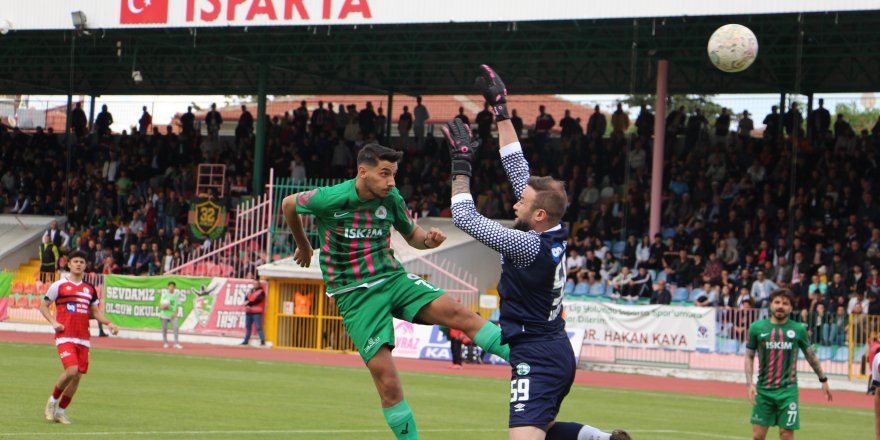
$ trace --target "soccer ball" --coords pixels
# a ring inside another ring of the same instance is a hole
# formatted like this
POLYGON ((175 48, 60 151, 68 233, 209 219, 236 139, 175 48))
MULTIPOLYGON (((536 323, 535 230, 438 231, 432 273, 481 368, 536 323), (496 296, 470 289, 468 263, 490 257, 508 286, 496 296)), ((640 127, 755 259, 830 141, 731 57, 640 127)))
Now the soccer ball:
POLYGON ((713 33, 708 42, 707 49, 708 55, 712 63, 719 69, 725 72, 740 72, 748 68, 754 61, 758 53, 758 42, 754 33, 747 27, 737 24, 728 24, 719 28, 713 33))
POLYGON ((169 309, 171 304, 170 301, 166 300, 160 302, 160 309, 164 310, 168 310, 169 309))

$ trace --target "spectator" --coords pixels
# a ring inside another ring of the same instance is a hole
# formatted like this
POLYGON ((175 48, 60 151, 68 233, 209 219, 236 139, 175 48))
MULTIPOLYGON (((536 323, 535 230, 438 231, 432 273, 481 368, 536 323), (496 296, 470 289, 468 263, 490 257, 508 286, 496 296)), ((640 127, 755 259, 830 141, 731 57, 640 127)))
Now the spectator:
POLYGON ((629 298, 631 301, 638 296, 631 293, 633 286, 630 282, 633 277, 628 266, 625 265, 621 267, 621 271, 613 278, 610 283, 612 287, 612 293, 611 297, 614 299, 623 298, 621 297, 629 298))
POLYGON ((183 348, 179 343, 179 334, 178 315, 181 304, 181 293, 176 291, 176 283, 172 281, 167 284, 167 289, 162 292, 160 302, 160 319, 162 326, 163 347, 167 349, 169 346, 167 335, 169 323, 173 326, 173 330, 174 348, 179 349, 183 348))
POLYGON ((769 297, 771 293, 779 288, 779 286, 769 279, 765 278, 765 274, 762 270, 756 271, 756 279, 752 284, 750 292, 750 295, 753 299, 757 308, 766 308, 769 304, 769 297))
POLYGON ((139 128, 138 133, 140 137, 146 137, 147 134, 152 127, 152 117, 147 110, 147 107, 143 105, 142 110, 143 112, 141 117, 139 120, 139 128))
MULTIPOLYGON (((522 139, 522 133, 523 123, 522 119, 518 116, 516 108, 511 111, 511 122, 514 128, 515 133, 516 133, 518 138, 522 139)), ((880 122, 877 123, 880 124, 880 122)))
POLYGON ((49 234, 44 234, 42 237, 42 244, 40 245, 38 254, 40 259, 40 280, 44 283, 50 283, 55 281, 56 272, 59 268, 59 264, 60 254, 58 246, 51 240, 49 234))
POLYGON ((114 121, 112 115, 108 110, 107 105, 102 105, 102 110, 97 116, 95 123, 97 136, 100 140, 106 136, 110 135, 111 131, 110 127, 114 121))
POLYGON ((622 299, 632 302, 640 298, 644 298, 647 299, 652 297, 652 279, 645 266, 639 266, 637 274, 631 278, 629 284, 630 288, 627 290, 628 295, 624 295, 622 299))
POLYGON ((215 142, 219 141, 219 131, 221 126, 223 122, 222 116, 216 109, 216 104, 212 102, 211 106, 211 110, 207 113, 205 117, 205 121, 207 126, 208 137, 209 141, 215 142))
POLYGON ((266 296, 261 284, 259 281, 255 281, 250 291, 247 296, 245 304, 245 312, 246 316, 245 325, 245 334, 243 342, 239 345, 249 345, 249 343, 253 327, 256 327, 260 341, 260 346, 265 346, 265 338, 263 330, 263 315, 266 296))
POLYGON ((413 116, 414 118, 413 127, 415 139, 418 149, 424 147, 425 135, 425 130, 426 124, 430 116, 428 110, 422 103, 422 97, 418 95, 416 99, 417 103, 413 110, 413 116))
POLYGON ((622 104, 618 103, 616 109, 611 118, 612 132, 612 136, 619 139, 623 139, 624 133, 629 129, 630 123, 628 114, 622 110, 622 104))
POLYGON ((666 287, 666 282, 661 280, 657 282, 657 284, 651 296, 650 304, 655 305, 669 305, 671 302, 671 292, 666 287))
POLYGON ((655 117, 653 113, 647 109, 646 104, 641 104, 641 109, 639 114, 635 123, 637 134, 640 138, 650 138, 654 133, 654 123, 655 117))
POLYGON ((86 136, 88 132, 87 130, 88 120, 82 106, 82 102, 77 102, 71 113, 71 127, 77 139, 82 140, 86 136))
POLYGON ((408 144, 409 133, 413 126, 413 115, 409 111, 408 105, 403 107, 403 112, 398 118, 398 132, 401 144, 406 147, 408 144))
POLYGON ((485 146, 490 138, 492 124, 494 120, 494 114, 490 111, 490 107, 488 103, 484 103, 483 110, 478 113, 475 120, 478 128, 477 133, 483 144, 485 146))
POLYGON ((702 289, 694 290, 693 305, 700 307, 712 307, 719 303, 719 301, 725 304, 730 301, 729 288, 725 292, 726 296, 719 298, 718 291, 718 286, 714 286, 709 283, 704 283, 702 289))

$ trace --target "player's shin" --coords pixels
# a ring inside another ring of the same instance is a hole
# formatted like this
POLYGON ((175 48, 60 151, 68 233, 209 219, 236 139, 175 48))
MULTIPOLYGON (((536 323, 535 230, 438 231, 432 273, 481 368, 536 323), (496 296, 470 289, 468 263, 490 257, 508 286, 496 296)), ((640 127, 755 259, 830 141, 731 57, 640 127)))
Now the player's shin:
POLYGON ((416 440, 419 438, 414 417, 412 412, 406 401, 405 399, 390 408, 383 408, 383 414, 387 423, 398 440, 416 440))
POLYGON ((506 361, 509 361, 510 353, 508 345, 501 343, 501 332, 500 328, 490 322, 486 322, 473 338, 474 343, 490 353, 497 355, 506 361))

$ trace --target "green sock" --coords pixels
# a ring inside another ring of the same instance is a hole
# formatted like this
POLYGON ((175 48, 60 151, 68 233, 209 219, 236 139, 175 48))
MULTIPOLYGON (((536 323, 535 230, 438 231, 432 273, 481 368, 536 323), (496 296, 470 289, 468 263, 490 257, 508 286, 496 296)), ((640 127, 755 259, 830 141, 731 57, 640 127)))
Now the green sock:
POLYGON ((439 325, 438 324, 438 328, 441 333, 448 339, 450 339, 450 328, 445 326, 439 325))
POLYGON ((398 440, 404 439, 409 440, 419 440, 418 432, 413 414, 405 399, 390 408, 383 408, 383 413, 387 423, 398 440))
POLYGON ((487 322, 478 332, 473 339, 475 344, 487 351, 500 357, 506 361, 509 361, 510 350, 507 344, 501 344, 501 336, 502 336, 500 328, 490 322, 487 322))

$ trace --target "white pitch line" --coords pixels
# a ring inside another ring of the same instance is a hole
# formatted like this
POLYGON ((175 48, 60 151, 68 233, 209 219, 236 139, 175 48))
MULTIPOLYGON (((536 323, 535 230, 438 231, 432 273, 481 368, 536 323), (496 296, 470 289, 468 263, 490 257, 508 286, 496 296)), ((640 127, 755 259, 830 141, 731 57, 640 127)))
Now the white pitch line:
POLYGON ((642 430, 628 429, 629 432, 635 433, 672 434, 678 436, 684 435, 695 436, 698 438, 720 439, 727 440, 738 440, 742 438, 742 436, 733 436, 717 434, 694 432, 675 430, 642 430))
MULTIPOLYGON (((122 435, 135 436, 157 436, 164 435, 187 436, 222 435, 271 435, 275 434, 296 435, 328 435, 385 433, 388 429, 359 430, 353 429, 351 430, 218 430, 196 431, 126 431, 82 432, 62 432, 54 433, 46 432, 0 433, 0 437, 10 438, 19 437, 47 437, 118 436, 122 435)), ((736 440, 741 437, 717 434, 663 429, 630 429, 629 432, 648 434, 670 434, 679 436, 684 435, 692 436, 699 438, 729 440, 736 440)), ((486 432, 505 432, 507 429, 424 429, 419 432, 427 433, 486 432)))
MULTIPOLYGON (((183 436, 218 435, 270 435, 275 434, 298 435, 316 435, 386 433, 389 429, 352 429, 350 430, 217 430, 195 431, 114 431, 92 432, 60 432, 56 433, 44 432, 0 433, 0 438, 27 437, 58 437, 81 436, 146 436, 169 435, 183 436)), ((506 432, 508 429, 420 429, 419 432, 438 433, 483 432, 506 432)))

